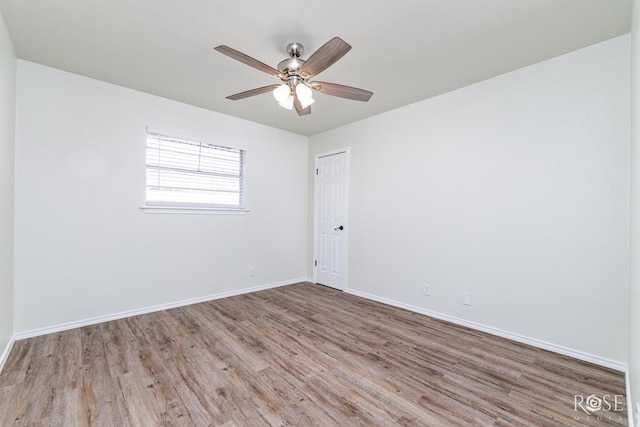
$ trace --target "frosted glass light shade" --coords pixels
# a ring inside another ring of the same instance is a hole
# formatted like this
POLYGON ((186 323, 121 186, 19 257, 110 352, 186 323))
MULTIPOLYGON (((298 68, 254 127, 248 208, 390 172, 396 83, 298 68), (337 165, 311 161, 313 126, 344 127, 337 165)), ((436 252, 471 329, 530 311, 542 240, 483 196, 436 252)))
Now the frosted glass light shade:
POLYGON ((304 84, 301 83, 296 86, 296 92, 297 96, 301 103, 303 103, 307 100, 312 98, 312 91, 309 87, 304 84))
POLYGON ((286 109, 290 110, 293 108, 294 98, 293 96, 289 94, 283 101, 279 102, 279 105, 286 109))
POLYGON ((290 87, 286 84, 282 84, 273 90, 273 94, 276 100, 280 103, 284 102, 287 98, 287 97, 291 96, 291 91, 290 87))
POLYGON ((303 100, 299 98, 300 102, 301 105, 303 109, 306 108, 315 102, 315 101, 311 96, 307 99, 303 100))

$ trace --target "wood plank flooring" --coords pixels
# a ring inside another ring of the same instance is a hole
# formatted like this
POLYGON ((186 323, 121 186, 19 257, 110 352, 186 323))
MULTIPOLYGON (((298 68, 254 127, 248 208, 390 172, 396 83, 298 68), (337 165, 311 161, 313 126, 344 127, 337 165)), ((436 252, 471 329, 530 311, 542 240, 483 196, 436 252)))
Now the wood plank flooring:
POLYGON ((575 397, 625 395, 624 377, 621 373, 320 286, 302 283, 66 331, 16 342, 0 378, 0 426, 282 426, 502 426, 627 425, 626 411, 589 410, 575 409, 575 397))

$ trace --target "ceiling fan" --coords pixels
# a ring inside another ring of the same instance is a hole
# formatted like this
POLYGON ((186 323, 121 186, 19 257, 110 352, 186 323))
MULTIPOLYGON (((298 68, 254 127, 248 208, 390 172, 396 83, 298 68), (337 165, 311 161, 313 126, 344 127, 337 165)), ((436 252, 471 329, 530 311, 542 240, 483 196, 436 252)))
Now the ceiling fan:
POLYGON ((325 70, 340 59, 351 49, 350 45, 338 37, 334 37, 318 49, 306 60, 300 58, 303 52, 303 45, 298 42, 291 42, 286 47, 289 57, 278 64, 277 69, 270 66, 234 49, 224 45, 216 46, 215 50, 236 60, 280 79, 283 83, 256 88, 225 97, 231 100, 238 100, 272 91, 274 96, 281 106, 290 110, 294 108, 300 117, 311 113, 310 105, 314 102, 313 91, 329 95, 366 102, 371 98, 373 92, 349 86, 332 83, 310 80, 315 76, 325 70))

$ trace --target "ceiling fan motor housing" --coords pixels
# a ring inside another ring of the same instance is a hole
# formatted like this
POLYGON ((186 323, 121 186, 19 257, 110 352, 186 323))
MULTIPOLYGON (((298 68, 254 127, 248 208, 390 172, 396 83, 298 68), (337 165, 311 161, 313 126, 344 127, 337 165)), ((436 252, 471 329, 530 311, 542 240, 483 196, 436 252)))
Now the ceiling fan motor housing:
POLYGON ((291 58, 283 60, 279 63, 277 67, 280 72, 285 76, 296 75, 298 74, 298 70, 301 68, 305 61, 301 59, 297 58, 291 58))

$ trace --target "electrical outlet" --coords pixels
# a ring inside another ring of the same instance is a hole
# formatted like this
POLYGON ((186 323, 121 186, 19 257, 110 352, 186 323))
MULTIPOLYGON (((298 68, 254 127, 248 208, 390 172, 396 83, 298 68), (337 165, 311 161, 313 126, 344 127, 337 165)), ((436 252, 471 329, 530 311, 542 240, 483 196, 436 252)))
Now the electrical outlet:
POLYGON ((250 267, 249 270, 249 277, 255 277, 255 271, 254 267, 250 267))
POLYGON ((429 284, 425 284, 423 288, 423 295, 427 296, 431 296, 431 286, 429 284))
POLYGON ((471 306, 471 293, 467 292, 464 292, 462 298, 462 304, 464 305, 471 306))

